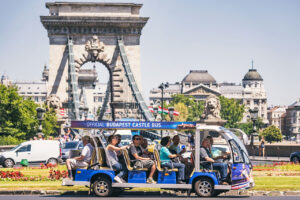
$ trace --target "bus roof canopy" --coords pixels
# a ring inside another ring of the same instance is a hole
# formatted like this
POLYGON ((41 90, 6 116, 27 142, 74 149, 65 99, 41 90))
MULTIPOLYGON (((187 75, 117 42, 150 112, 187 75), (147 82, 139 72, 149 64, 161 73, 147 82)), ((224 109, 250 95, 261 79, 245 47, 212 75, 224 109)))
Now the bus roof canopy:
POLYGON ((170 122, 138 121, 71 121, 71 128, 84 129, 125 129, 136 130, 134 129, 141 130, 187 130, 196 129, 196 122, 170 122))

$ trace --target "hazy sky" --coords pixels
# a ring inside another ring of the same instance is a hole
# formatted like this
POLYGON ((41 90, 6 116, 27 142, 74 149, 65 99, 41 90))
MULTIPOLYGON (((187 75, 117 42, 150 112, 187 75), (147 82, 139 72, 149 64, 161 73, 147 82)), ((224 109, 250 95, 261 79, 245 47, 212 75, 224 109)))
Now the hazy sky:
MULTIPOLYGON (((251 60, 254 59, 254 66, 263 78, 268 97, 268 105, 288 105, 294 102, 300 95, 300 0, 248 0, 238 1, 228 0, 224 1, 209 0, 205 1, 199 0, 170 0, 124 1, 120 0, 117 2, 136 2, 145 4, 141 10, 140 16, 151 17, 143 30, 141 38, 141 68, 142 84, 144 96, 148 98, 150 89, 157 87, 162 82, 172 82, 181 81, 191 69, 206 69, 219 83, 224 81, 240 83, 245 74, 251 66, 251 60)), ((43 66, 48 63, 49 51, 47 33, 40 21, 39 15, 48 15, 48 11, 45 7, 45 1, 29 0, 10 0, 1 2, 0 13, 0 74, 6 73, 10 79, 17 81, 26 80, 40 80, 43 66)))

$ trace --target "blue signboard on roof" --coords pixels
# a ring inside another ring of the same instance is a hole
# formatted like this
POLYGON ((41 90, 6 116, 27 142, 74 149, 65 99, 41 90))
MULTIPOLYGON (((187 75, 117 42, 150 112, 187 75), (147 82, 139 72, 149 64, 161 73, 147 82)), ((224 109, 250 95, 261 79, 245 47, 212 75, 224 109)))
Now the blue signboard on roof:
POLYGON ((185 129, 195 129, 196 125, 196 122, 163 122, 135 121, 72 121, 71 124, 71 128, 78 128, 89 129, 87 128, 96 129, 130 129, 149 130, 156 130, 185 129))

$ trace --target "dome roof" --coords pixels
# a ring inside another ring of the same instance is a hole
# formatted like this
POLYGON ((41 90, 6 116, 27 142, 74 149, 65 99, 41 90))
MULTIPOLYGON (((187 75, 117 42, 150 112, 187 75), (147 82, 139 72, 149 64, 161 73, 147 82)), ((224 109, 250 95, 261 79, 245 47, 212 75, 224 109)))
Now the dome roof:
POLYGON ((258 81, 262 81, 263 80, 261 76, 257 71, 256 69, 249 69, 249 70, 245 75, 243 79, 243 81, 254 80, 258 81))
POLYGON ((189 74, 185 76, 182 82, 191 82, 200 84, 200 83, 204 84, 208 84, 213 83, 211 84, 216 84, 216 80, 209 74, 207 70, 191 70, 189 74))

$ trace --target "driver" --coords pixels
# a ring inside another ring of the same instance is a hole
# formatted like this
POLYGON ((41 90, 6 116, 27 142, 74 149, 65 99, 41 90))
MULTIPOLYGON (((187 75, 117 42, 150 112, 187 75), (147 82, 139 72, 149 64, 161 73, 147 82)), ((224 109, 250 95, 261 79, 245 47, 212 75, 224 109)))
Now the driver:
POLYGON ((204 168, 212 169, 211 168, 211 163, 213 168, 214 169, 220 171, 221 179, 221 184, 225 185, 229 183, 226 182, 227 172, 227 164, 225 163, 216 163, 212 156, 212 155, 209 149, 211 145, 210 140, 209 138, 205 138, 202 142, 202 144, 200 148, 200 162, 203 161, 207 162, 204 165, 203 163, 204 168))
MULTIPOLYGON (((218 159, 224 160, 229 158, 230 154, 231 153, 223 151, 219 150, 222 152, 220 156, 216 157, 214 157, 214 160, 220 160, 218 159)), ((210 146, 209 149, 211 154, 213 155, 212 148, 212 147, 214 143, 213 137, 212 136, 208 136, 205 138, 208 138, 210 142, 210 146)))

